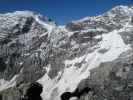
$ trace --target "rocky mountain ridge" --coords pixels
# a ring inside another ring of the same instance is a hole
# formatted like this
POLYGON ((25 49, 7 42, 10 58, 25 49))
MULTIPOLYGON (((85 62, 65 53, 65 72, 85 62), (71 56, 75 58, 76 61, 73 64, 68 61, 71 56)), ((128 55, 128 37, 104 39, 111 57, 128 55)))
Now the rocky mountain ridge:
POLYGON ((24 94, 29 83, 37 81, 43 85, 43 91, 42 95, 43 100, 60 100, 60 95, 65 92, 71 92, 78 88, 79 91, 86 87, 93 88, 94 91, 97 91, 95 95, 91 95, 90 92, 83 95, 77 99, 84 100, 133 100, 132 88, 133 76, 132 78, 133 56, 133 7, 125 6, 117 6, 102 15, 97 16, 93 17, 87 17, 83 19, 78 21, 74 21, 64 26, 59 26, 47 18, 43 18, 40 14, 38 14, 28 11, 19 11, 12 13, 0 14, 0 74, 0 95, 3 100, 18 100, 24 94))

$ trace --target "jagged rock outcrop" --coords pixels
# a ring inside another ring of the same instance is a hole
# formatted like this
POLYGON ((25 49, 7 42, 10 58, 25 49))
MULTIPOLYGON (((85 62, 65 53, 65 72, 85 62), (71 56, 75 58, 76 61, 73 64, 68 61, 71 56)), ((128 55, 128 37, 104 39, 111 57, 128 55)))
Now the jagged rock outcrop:
POLYGON ((133 7, 125 6, 118 6, 100 16, 88 17, 78 21, 74 21, 69 23, 65 26, 58 26, 53 22, 48 20, 48 18, 44 18, 40 15, 29 11, 21 11, 12 13, 2 14, 0 16, 0 61, 0 97, 3 100, 18 100, 25 92, 31 82, 37 81, 43 85, 43 91, 42 95, 43 100, 60 100, 60 96, 65 92, 72 92, 76 90, 81 91, 87 87, 93 90, 80 96, 79 99, 84 100, 132 100, 133 97, 132 92, 132 78, 133 56, 133 7))
MULTIPOLYGON (((43 42, 46 42, 41 40, 44 39, 48 36, 42 36, 41 38, 41 34, 45 33, 48 30, 42 26, 38 23, 37 22, 34 17, 38 15, 33 14, 35 13, 29 12, 14 12, 16 13, 11 13, 0 15, 0 23, 1 21, 0 30, 0 58, 1 62, 0 67, 1 65, 0 77, 5 79, 7 80, 11 80, 15 74, 19 74, 23 67, 23 70, 21 76, 23 77, 21 81, 30 81, 38 79, 41 74, 46 72, 40 68, 42 67, 41 63, 42 61, 38 54, 35 53, 40 51, 36 51, 34 50, 38 50, 43 42), (32 73, 36 74, 34 70, 38 71, 39 69, 39 73, 36 75, 35 75, 34 79, 31 79, 31 77, 32 73)), ((39 15, 37 16, 39 17, 39 15)))

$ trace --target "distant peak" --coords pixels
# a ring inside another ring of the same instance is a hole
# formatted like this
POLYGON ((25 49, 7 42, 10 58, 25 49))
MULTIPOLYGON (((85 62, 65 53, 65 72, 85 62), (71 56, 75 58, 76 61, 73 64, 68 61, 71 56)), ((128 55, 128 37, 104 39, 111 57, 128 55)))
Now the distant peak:
POLYGON ((0 14, 0 15, 13 16, 26 16, 24 17, 28 16, 26 17, 31 16, 40 15, 35 12, 26 10, 27 11, 21 11, 9 12, 4 14, 0 14))
POLYGON ((120 5, 118 6, 114 6, 116 7, 112 8, 111 12, 117 13, 118 11, 121 12, 128 13, 133 12, 133 6, 130 6, 120 5))
POLYGON ((112 9, 125 9, 129 8, 129 6, 121 5, 117 5, 119 6, 116 6, 112 9))
POLYGON ((81 19, 76 21, 72 21, 72 23, 77 23, 84 22, 90 20, 94 20, 92 19, 97 20, 95 19, 101 17, 105 15, 112 16, 113 14, 118 15, 116 14, 120 15, 118 14, 123 15, 131 15, 132 14, 133 16, 133 6, 132 6, 118 5, 120 6, 116 6, 111 9, 110 10, 106 12, 101 15, 95 16, 91 16, 85 17, 81 19))

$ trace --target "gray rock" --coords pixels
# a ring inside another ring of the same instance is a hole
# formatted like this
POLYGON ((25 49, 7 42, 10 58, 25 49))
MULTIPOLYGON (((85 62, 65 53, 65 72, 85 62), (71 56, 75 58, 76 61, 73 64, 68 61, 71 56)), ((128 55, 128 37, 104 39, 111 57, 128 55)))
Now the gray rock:
MULTIPOLYGON (((66 68, 72 67, 72 64, 66 66, 65 63, 66 60, 70 60, 70 61, 96 51, 100 46, 100 42, 102 42, 103 38, 102 36, 107 34, 115 30, 120 30, 126 25, 130 26, 118 33, 122 38, 125 44, 130 46, 133 48, 133 29, 132 31, 133 8, 125 6, 119 6, 114 8, 108 12, 102 15, 94 17, 90 17, 84 20, 76 21, 69 23, 65 27, 59 27, 53 22, 47 19, 36 13, 28 11, 22 11, 11 13, 4 14, 0 14, 0 67, 0 79, 5 79, 3 80, 10 81, 15 75, 19 75, 15 80, 16 84, 14 86, 0 92, 0 97, 3 100, 19 100, 23 95, 31 82, 37 81, 39 79, 47 73, 47 74, 51 80, 55 78, 61 72, 65 71, 65 67, 66 68), (38 22, 37 18, 40 20, 38 22), (52 29, 49 28, 52 27, 52 29), (49 71, 46 70, 49 69, 49 71)), ((133 49, 123 52, 117 59, 109 62, 105 62, 101 63, 99 67, 95 68, 90 71, 90 76, 86 79, 81 81, 78 86, 79 90, 81 90, 86 87, 92 88, 93 91, 81 95, 80 100, 133 100, 133 71, 133 49), (96 95, 92 95, 93 92, 96 95)), ((73 64, 77 69, 82 67, 85 64, 90 62, 83 60, 73 64)), ((108 53, 108 49, 104 48, 97 51, 100 54, 108 53)), ((58 88, 53 90, 52 96, 58 95, 58 88)), ((60 77, 56 80, 58 81, 63 77, 60 77)))

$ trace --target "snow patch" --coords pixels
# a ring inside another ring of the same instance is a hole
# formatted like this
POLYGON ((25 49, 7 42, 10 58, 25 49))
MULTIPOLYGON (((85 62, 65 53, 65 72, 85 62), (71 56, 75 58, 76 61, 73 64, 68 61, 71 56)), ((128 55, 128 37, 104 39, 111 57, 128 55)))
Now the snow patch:
POLYGON ((106 49, 109 50, 109 51, 105 53, 102 57, 102 62, 107 62, 112 61, 119 57, 119 55, 123 52, 129 50, 130 48, 131 50, 130 45, 126 45, 121 37, 118 33, 124 30, 125 28, 118 30, 114 30, 114 31, 107 34, 104 34, 102 38, 104 39, 99 43, 100 47, 98 50, 102 49, 106 49))
POLYGON ((49 37, 55 27, 55 25, 51 25, 50 23, 42 22, 44 21, 40 20, 39 16, 37 16, 36 15, 35 20, 45 28, 47 29, 47 32, 46 32, 40 36, 43 36, 47 34, 48 34, 49 37))
POLYGON ((18 76, 19 75, 15 75, 10 81, 7 81, 3 79, 0 79, 0 91, 7 89, 16 85, 16 79, 18 76))

